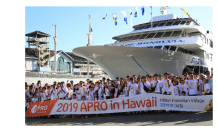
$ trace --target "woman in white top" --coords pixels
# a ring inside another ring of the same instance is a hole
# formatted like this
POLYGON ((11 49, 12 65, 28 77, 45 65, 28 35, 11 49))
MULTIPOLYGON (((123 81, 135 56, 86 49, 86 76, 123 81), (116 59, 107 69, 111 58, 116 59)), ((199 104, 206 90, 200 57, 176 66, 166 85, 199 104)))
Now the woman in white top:
POLYGON ((177 84, 177 80, 174 79, 172 85, 170 87, 169 91, 170 95, 175 96, 179 96, 179 87, 175 84, 177 84))
POLYGON ((210 95, 210 88, 211 90, 210 85, 208 82, 208 79, 205 79, 204 77, 203 82, 204 92, 202 92, 202 95, 210 95))
POLYGON ((51 96, 51 100, 57 100, 57 94, 56 85, 54 85, 52 91, 50 92, 51 96))
POLYGON ((125 80, 124 85, 124 86, 122 90, 123 92, 123 94, 126 98, 128 95, 128 85, 127 87, 128 84, 125 80))
POLYGON ((151 81, 151 85, 150 89, 151 93, 154 92, 152 93, 157 93, 158 94, 162 93, 162 86, 159 86, 162 84, 157 80, 157 76, 159 75, 155 74, 153 78, 155 80, 151 81))
POLYGON ((67 99, 70 100, 72 96, 73 92, 71 84, 67 84, 68 91, 67 94, 67 99))
POLYGON ((46 91, 45 93, 46 89, 44 86, 42 90, 44 92, 40 93, 41 101, 42 103, 42 101, 46 101, 47 99, 47 95, 46 91))
POLYGON ((33 104, 34 103, 38 102, 38 99, 36 94, 34 94, 32 100, 33 104))
POLYGON ((104 84, 104 91, 106 98, 106 99, 110 99, 110 89, 108 85, 106 84, 104 84))
POLYGON ((178 86, 179 86, 180 94, 180 96, 182 96, 182 92, 185 91, 186 95, 184 96, 188 96, 188 86, 185 82, 184 78, 181 78, 180 82, 178 86))
POLYGON ((126 96, 124 95, 123 94, 123 90, 120 90, 120 94, 118 98, 121 98, 126 96))

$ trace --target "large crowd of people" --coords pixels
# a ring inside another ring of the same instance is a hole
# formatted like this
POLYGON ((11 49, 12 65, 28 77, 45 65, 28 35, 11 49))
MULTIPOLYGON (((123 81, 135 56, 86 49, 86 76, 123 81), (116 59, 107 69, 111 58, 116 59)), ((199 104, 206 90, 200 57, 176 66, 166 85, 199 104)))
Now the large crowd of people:
MULTIPOLYGON (((210 75, 210 71, 206 71, 205 75, 201 73, 199 78, 198 74, 193 72, 188 74, 188 72, 184 73, 184 78, 165 72, 163 78, 161 74, 156 74, 152 75, 151 73, 145 76, 138 75, 138 77, 135 75, 131 76, 127 74, 126 78, 118 77, 114 80, 107 79, 103 77, 101 81, 93 82, 88 79, 87 78, 86 82, 81 81, 75 85, 73 80, 65 82, 58 82, 54 81, 53 85, 48 85, 47 83, 43 86, 40 80, 38 81, 36 85, 33 82, 30 86, 25 82, 25 91, 26 111, 31 103, 40 102, 52 100, 64 100, 83 101, 88 100, 86 101, 91 101, 104 100, 124 97, 128 97, 137 95, 141 94, 152 93, 168 95, 179 96, 193 96, 208 95, 212 95, 213 91, 213 75, 210 75)), ((76 118, 76 115, 73 115, 72 118, 76 118)), ((66 115, 59 117, 64 118, 66 115)), ((85 117, 88 118, 87 114, 85 117)))

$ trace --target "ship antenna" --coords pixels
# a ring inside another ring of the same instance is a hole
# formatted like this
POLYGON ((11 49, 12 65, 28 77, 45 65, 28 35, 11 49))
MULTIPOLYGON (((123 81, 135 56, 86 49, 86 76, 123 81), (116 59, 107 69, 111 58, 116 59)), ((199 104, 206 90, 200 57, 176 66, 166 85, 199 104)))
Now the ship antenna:
POLYGON ((153 22, 152 17, 152 6, 150 6, 151 8, 151 30, 152 28, 152 20, 153 22))

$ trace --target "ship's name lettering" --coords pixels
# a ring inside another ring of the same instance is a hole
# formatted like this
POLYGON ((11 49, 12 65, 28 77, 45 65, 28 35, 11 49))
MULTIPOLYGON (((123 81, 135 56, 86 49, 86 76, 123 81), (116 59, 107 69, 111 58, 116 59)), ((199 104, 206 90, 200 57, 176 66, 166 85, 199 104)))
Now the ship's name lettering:
POLYGON ((191 63, 192 63, 200 65, 204 65, 205 63, 204 64, 204 59, 199 58, 195 58, 193 57, 191 61, 191 63))
POLYGON ((119 46, 130 46, 137 45, 135 46, 139 45, 152 44, 159 44, 163 43, 161 44, 166 43, 164 44, 171 43, 176 43, 185 42, 185 40, 161 40, 157 41, 153 41, 143 42, 133 43, 123 44, 119 46))

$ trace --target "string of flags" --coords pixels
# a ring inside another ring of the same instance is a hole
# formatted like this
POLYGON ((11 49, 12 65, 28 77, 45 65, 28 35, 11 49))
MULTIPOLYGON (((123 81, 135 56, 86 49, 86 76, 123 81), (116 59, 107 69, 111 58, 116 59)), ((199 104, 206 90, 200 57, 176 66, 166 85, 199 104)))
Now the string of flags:
MULTIPOLYGON (((191 20, 192 18, 182 7, 179 7, 191 20)), ((194 20, 195 20, 195 19, 194 18, 194 20)))

